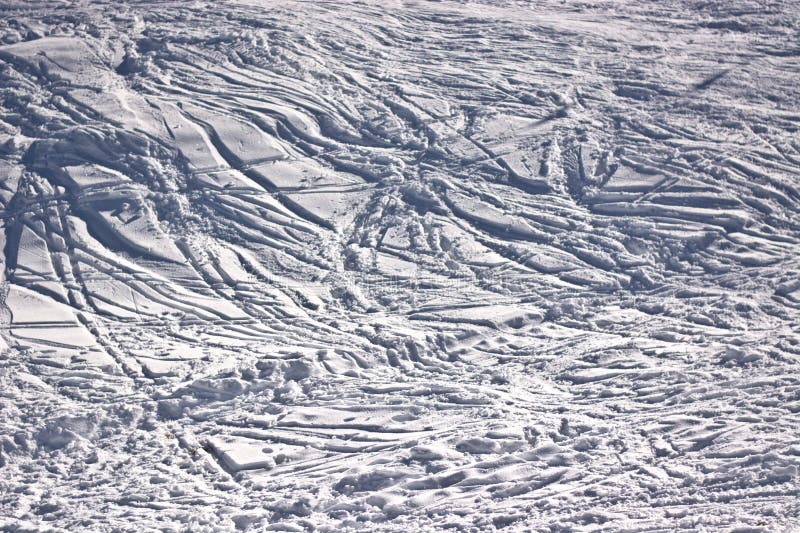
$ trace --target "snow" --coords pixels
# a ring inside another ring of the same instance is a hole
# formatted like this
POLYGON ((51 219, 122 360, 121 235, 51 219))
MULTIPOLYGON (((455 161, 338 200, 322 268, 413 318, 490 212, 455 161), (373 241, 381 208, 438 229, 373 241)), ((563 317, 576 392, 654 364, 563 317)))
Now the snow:
POLYGON ((0 473, 0 531, 789 531, 799 530, 800 411, 800 187, 798 7, 789 0, 712 2, 454 2, 138 1, 0 0, 0 473))

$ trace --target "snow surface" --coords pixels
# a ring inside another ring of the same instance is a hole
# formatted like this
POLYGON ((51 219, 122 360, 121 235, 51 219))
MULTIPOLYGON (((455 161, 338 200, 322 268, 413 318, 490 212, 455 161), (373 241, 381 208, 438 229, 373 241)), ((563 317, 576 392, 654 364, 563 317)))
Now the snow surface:
POLYGON ((791 0, 393 2, 0 0, 0 245, 0 531, 800 531, 800 8, 791 0))

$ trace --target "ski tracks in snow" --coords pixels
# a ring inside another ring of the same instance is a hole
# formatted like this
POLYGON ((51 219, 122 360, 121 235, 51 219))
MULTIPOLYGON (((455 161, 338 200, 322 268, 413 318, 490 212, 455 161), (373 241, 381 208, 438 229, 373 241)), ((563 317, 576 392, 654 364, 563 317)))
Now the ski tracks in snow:
POLYGON ((744 3, 562 4, 207 2, 44 2, 36 10, 14 1, 0 4, 0 191, 3 249, 0 380, 0 528, 11 530, 425 530, 788 530, 797 526, 798 382, 800 146, 797 141, 797 12, 788 2, 756 7, 744 3))

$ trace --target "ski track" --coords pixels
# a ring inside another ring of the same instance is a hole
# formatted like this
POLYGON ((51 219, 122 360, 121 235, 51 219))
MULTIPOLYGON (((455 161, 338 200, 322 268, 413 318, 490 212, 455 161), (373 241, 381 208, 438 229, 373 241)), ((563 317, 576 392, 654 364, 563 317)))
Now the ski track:
POLYGON ((129 1, 5 0, 0 2, 0 235, 4 255, 0 284, 0 527, 4 531, 493 531, 790 531, 800 527, 797 471, 800 458, 800 149, 798 8, 791 2, 461 2, 129 1))

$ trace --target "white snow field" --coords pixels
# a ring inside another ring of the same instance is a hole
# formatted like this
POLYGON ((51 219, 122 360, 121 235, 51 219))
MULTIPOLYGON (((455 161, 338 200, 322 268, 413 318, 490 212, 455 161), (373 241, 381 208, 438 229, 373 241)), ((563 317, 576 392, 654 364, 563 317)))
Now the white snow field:
POLYGON ((800 531, 800 4, 793 0, 406 1, 308 2, 266 0, 178 1, 0 0, 0 349, 0 532, 264 531, 377 532, 800 531))

